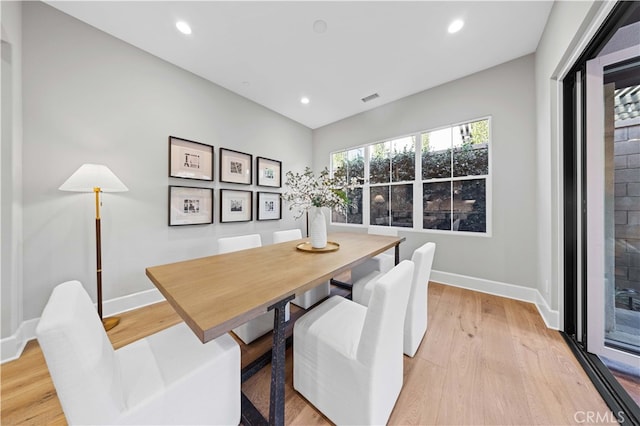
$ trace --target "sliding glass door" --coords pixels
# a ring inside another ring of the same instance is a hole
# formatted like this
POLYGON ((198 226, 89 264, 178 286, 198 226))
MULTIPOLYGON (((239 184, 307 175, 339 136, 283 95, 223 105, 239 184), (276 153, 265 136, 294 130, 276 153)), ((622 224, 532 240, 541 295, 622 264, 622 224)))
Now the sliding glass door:
POLYGON ((586 268, 587 350, 602 357, 608 362, 614 362, 638 369, 640 365, 640 110, 640 46, 636 46, 586 61, 586 145, 585 156, 586 172, 584 176, 586 200, 586 268))
POLYGON ((640 2, 618 2, 591 41, 562 80, 562 143, 564 270, 563 334, 590 378, 613 412, 620 416, 623 424, 640 424, 640 318, 640 43, 636 35, 640 32, 640 2))

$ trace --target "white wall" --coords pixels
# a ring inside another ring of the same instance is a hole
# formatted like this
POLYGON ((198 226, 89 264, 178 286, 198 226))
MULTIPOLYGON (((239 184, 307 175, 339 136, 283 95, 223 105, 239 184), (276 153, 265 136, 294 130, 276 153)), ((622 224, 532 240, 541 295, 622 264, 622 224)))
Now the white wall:
POLYGON ((95 294, 94 204, 92 194, 60 192, 58 188, 82 163, 106 163, 129 188, 129 193, 104 193, 102 213, 104 300, 154 288, 145 274, 145 267, 213 254, 217 249, 215 241, 220 235, 262 232, 264 243, 270 243, 272 230, 303 225, 286 210, 282 221, 219 224, 218 187, 260 190, 255 186, 247 187, 218 183, 218 148, 224 147, 266 157, 282 160, 284 170, 300 170, 311 163, 311 130, 284 117, 114 38, 39 2, 25 2, 23 7, 24 159, 23 163, 24 193, 24 318, 38 318, 52 288, 63 280, 80 279, 91 294, 95 294), (211 225, 167 227, 167 188, 169 184, 215 188, 215 223, 211 225), (215 183, 168 178, 168 138, 169 134, 215 146, 215 183))
POLYGON ((408 240, 402 244, 401 257, 408 258, 416 247, 427 241, 437 242, 437 251, 433 268, 437 271, 534 289, 537 285, 536 252, 537 221, 535 201, 536 185, 534 56, 530 55, 524 57, 391 103, 321 128, 314 131, 313 156, 315 170, 329 164, 329 152, 417 131, 435 128, 488 115, 492 116, 492 185, 493 233, 491 237, 449 235, 430 233, 400 232, 408 240))
POLYGON ((558 75, 561 70, 571 59, 584 34, 600 7, 606 6, 604 2, 581 1, 575 2, 562 1, 555 2, 536 52, 535 82, 536 80, 537 170, 538 179, 536 203, 539 220, 539 230, 537 242, 538 250, 539 289, 552 310, 561 310, 563 286, 562 267, 562 195, 558 188, 562 179, 559 132, 561 123, 558 117, 560 107, 558 75))
POLYGON ((1 320, 1 336, 10 335, 16 332, 22 320, 22 251, 21 162, 22 130, 21 71, 22 32, 21 27, 21 7, 19 2, 0 2, 0 9, 2 42, 0 52, 2 58, 0 72, 2 81, 1 88, 1 118, 2 140, 0 152, 0 174, 1 178, 0 197, 0 240, 1 320))

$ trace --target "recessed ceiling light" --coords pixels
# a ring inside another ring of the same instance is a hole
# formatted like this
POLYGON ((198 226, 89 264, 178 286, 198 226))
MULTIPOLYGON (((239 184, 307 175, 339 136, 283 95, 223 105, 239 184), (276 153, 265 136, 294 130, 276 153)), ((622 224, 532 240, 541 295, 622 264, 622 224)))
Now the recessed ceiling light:
POLYGON ((460 19, 456 19, 458 20, 455 20, 450 24, 448 28, 448 32, 452 34, 457 32, 461 30, 464 25, 464 21, 460 19))
POLYGON ((192 32, 191 27, 186 22, 182 21, 178 21, 177 23, 176 21, 176 28, 182 33, 186 35, 190 35, 192 32))
POLYGON ((319 19, 320 20, 316 20, 313 24, 313 31, 319 34, 325 33, 327 29, 327 25, 326 21, 319 19))
POLYGON ((301 103, 307 105, 305 104, 309 104, 310 101, 309 98, 305 97, 302 97, 300 100, 301 103))

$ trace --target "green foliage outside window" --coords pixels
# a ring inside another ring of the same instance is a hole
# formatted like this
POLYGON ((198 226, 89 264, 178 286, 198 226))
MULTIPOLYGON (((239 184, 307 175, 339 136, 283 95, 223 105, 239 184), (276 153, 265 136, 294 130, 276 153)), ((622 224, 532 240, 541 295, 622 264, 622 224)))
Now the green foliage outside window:
POLYGON ((429 133, 422 133, 422 179, 445 178, 452 177, 484 175, 488 174, 489 120, 481 120, 462 126, 458 126, 453 129, 465 128, 470 132, 462 137, 462 144, 451 148, 435 151, 431 149, 429 133), (453 162, 453 174, 451 169, 453 162))
POLYGON ((392 182, 413 181, 415 178, 415 150, 404 148, 403 150, 394 152, 392 158, 392 182))
MULTIPOLYGON (((461 144, 437 151, 433 150, 430 132, 420 134, 422 171, 422 180, 441 179, 470 176, 484 176, 489 174, 489 120, 482 120, 453 127, 452 131, 466 132, 461 138, 461 144)), ((451 194, 450 182, 427 184, 423 197, 423 205, 427 216, 427 201, 433 203, 432 198, 454 198, 473 206, 473 210, 462 215, 446 207, 446 203, 429 217, 431 221, 437 216, 438 222, 427 222, 425 215, 424 229, 451 229, 449 220, 459 218, 463 221, 456 230, 472 232, 486 232, 486 179, 471 180, 464 184, 453 182, 457 190, 455 194, 451 194), (440 196, 433 192, 434 186, 446 188, 447 193, 440 196)), ((415 180, 415 150, 404 145, 401 149, 393 149, 395 140, 369 145, 369 185, 402 182, 410 182, 415 180)), ((401 200, 397 197, 392 197, 392 205, 387 204, 390 193, 386 192, 383 204, 374 202, 374 196, 379 192, 376 186, 371 186, 372 193, 370 219, 372 224, 387 225, 395 219, 395 211, 411 211, 413 203, 412 194, 406 193, 406 200, 401 200)), ((333 153, 332 161, 334 176, 348 180, 354 177, 364 179, 364 148, 333 153)), ((353 193, 355 208, 351 213, 351 218, 340 217, 337 221, 351 223, 362 223, 362 190, 353 193)), ((391 187, 380 187, 381 195, 391 187)), ((392 222, 392 226, 404 226, 392 222)), ((402 188, 397 187, 398 196, 402 188)))

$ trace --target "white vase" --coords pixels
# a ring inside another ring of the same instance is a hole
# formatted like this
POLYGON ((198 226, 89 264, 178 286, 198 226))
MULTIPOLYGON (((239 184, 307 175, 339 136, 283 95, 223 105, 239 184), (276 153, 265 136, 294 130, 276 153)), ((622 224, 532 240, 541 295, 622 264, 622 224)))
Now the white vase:
POLYGON ((327 234, 325 217, 321 207, 311 207, 309 211, 309 234, 311 246, 314 248, 325 248, 327 244, 327 234))

